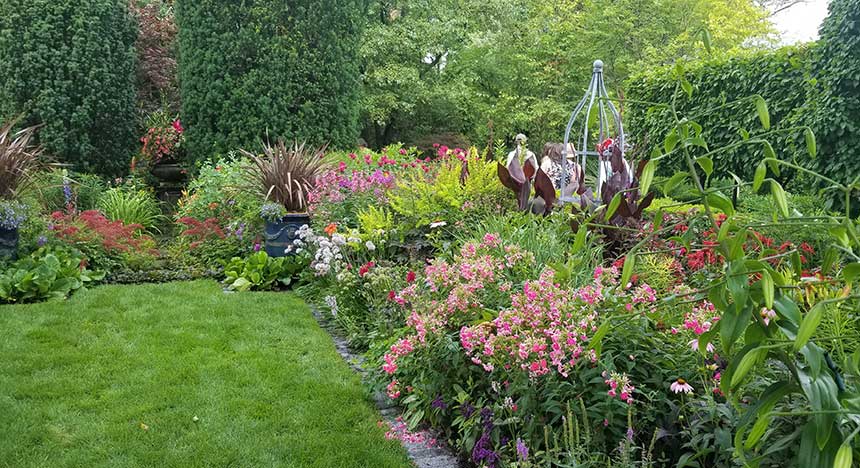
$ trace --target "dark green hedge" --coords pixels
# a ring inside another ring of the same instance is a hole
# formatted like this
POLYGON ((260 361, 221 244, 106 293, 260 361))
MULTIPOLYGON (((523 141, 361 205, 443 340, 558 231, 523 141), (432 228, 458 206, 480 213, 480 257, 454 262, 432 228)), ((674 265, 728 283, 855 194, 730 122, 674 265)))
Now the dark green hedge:
MULTIPOLYGON (((770 52, 699 63, 688 66, 686 78, 695 86, 692 99, 680 92, 678 101, 681 112, 692 117, 704 127, 706 140, 712 149, 739 140, 739 128, 751 131, 761 128, 752 105, 709 113, 705 111, 723 103, 758 94, 762 95, 769 104, 772 123, 776 129, 803 126, 809 126, 817 136, 819 157, 813 161, 808 154, 801 135, 797 133, 769 138, 779 156, 784 159, 793 159, 803 165, 840 181, 849 182, 860 173, 860 0, 833 0, 830 5, 830 14, 821 29, 821 41, 801 48, 789 47, 770 52)), ((643 105, 629 104, 626 116, 627 128, 635 140, 661 145, 670 121, 664 111, 655 110, 643 105)), ((633 78, 628 84, 627 95, 628 99, 669 103, 675 91, 676 81, 668 69, 658 69, 633 78)), ((756 165, 762 156, 760 148, 745 147, 715 159, 715 165, 721 172, 730 171, 751 180, 756 165)), ((811 178, 787 172, 781 177, 797 190, 809 190, 821 186, 811 178)), ((677 169, 678 164, 664 164, 663 171, 677 169)))
POLYGON ((119 174, 126 168, 135 144, 135 89, 134 85, 136 24, 129 13, 127 0, 1 0, 0 5, 0 119, 24 114, 24 124, 45 123, 38 137, 49 153, 61 162, 73 163, 79 171, 119 174))
POLYGON ((358 137, 359 66, 356 57, 364 2, 360 0, 292 0, 288 2, 271 0, 176 0, 176 14, 179 30, 181 99, 183 121, 187 129, 188 149, 197 160, 238 148, 258 148, 261 139, 278 137, 306 140, 314 144, 329 143, 335 146, 354 146, 358 137))
MULTIPOLYGON (((768 102, 772 126, 776 129, 808 124, 814 114, 807 106, 810 97, 817 94, 817 85, 812 76, 815 51, 815 46, 802 48, 789 47, 772 52, 764 52, 746 56, 688 64, 686 76, 695 89, 691 99, 679 89, 677 102, 680 111, 702 125, 705 138, 711 149, 736 142, 740 139, 740 128, 750 132, 761 131, 761 126, 754 105, 748 101, 739 106, 711 113, 705 111, 758 93, 768 102)), ((625 115, 626 128, 635 142, 647 141, 650 145, 662 145, 671 121, 665 110, 650 108, 646 105, 628 104, 625 115)), ((669 69, 658 69, 635 78, 628 83, 627 99, 663 103, 671 102, 677 83, 669 69)), ((761 147, 745 146, 736 151, 725 153, 714 159, 716 172, 725 176, 731 171, 748 180, 752 179, 757 164, 763 156, 761 147)), ((781 158, 808 158, 801 133, 770 138, 772 144, 781 158)), ((671 172, 681 167, 680 158, 661 165, 662 171, 671 172)))
POLYGON ((849 180, 860 175, 860 0, 832 0, 830 4, 830 12, 821 29, 821 53, 818 67, 823 90, 818 100, 821 104, 817 107, 818 117, 816 123, 821 153, 824 157, 821 162, 827 173, 834 176, 838 180, 849 180))

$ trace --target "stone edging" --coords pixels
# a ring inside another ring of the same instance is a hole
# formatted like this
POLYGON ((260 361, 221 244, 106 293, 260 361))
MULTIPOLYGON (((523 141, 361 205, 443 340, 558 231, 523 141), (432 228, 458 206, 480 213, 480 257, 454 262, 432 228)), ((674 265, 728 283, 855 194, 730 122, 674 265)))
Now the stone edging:
MULTIPOLYGON (((429 447, 425 444, 401 441, 410 458, 418 468, 458 468, 462 466, 455 455, 445 448, 441 447, 429 447)), ((331 322, 314 306, 310 306, 313 315, 321 327, 329 333, 335 345, 336 350, 352 369, 364 378, 368 371, 364 368, 365 360, 362 356, 353 353, 349 348, 346 340, 338 334, 331 322)), ((401 414, 400 410, 384 395, 380 393, 373 394, 373 399, 383 418, 388 424, 393 425, 401 414)))

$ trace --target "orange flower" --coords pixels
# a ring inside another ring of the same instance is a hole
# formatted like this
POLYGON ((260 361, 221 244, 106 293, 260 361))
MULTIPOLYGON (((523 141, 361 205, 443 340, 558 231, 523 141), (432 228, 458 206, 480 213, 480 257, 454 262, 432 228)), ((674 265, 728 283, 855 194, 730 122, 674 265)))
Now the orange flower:
POLYGON ((324 232, 330 236, 336 233, 337 231, 337 224, 335 223, 330 223, 324 230, 324 232))
POLYGON ((218 208, 218 203, 214 202, 213 202, 208 205, 208 206, 210 210, 214 210, 218 208))

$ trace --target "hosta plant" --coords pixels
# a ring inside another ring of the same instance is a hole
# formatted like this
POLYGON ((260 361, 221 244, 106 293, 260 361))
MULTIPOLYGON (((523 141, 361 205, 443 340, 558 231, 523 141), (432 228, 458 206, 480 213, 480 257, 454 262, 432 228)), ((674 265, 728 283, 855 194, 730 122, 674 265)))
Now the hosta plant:
POLYGON ((228 290, 240 291, 259 290, 270 290, 278 288, 291 286, 299 273, 307 267, 307 262, 303 257, 291 256, 276 258, 269 257, 264 251, 259 251, 246 258, 234 258, 225 265, 224 272, 225 278, 223 282, 228 290))
POLYGON ((49 299, 62 299, 67 297, 75 291, 83 288, 86 284, 101 280, 105 273, 91 271, 86 268, 86 262, 80 254, 67 249, 54 249, 42 248, 27 257, 17 261, 0 274, 0 302, 11 303, 31 302, 49 299))

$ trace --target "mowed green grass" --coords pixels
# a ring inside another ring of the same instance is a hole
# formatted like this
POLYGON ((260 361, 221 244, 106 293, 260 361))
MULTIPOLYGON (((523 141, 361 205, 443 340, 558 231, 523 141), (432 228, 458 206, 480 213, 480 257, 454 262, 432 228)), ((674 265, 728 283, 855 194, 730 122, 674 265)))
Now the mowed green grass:
POLYGON ((160 285, 99 287, 76 295, 70 301, 0 307, 0 467, 403 467, 411 466, 398 442, 385 440, 376 412, 358 378, 339 357, 326 333, 318 327, 306 305, 292 295, 272 293, 224 294, 216 283, 207 281, 160 285))

